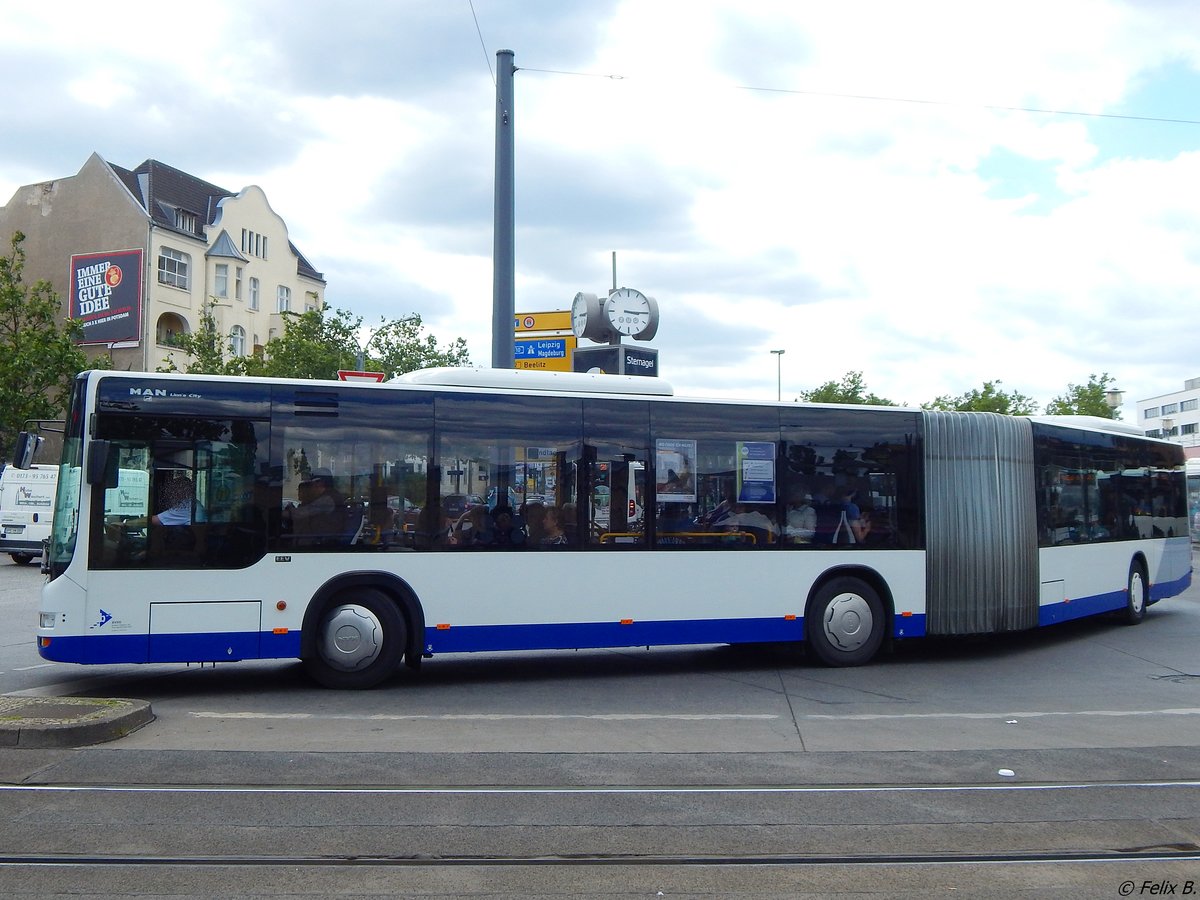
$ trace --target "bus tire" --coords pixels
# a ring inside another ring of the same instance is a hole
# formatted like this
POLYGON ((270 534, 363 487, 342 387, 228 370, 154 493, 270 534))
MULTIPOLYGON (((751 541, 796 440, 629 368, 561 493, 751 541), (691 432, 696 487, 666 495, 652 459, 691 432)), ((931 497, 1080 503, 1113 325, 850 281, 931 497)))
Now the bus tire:
POLYGON ((1135 559, 1131 564, 1128 577, 1126 596, 1127 602, 1123 618, 1124 623, 1128 625, 1136 625, 1143 621, 1146 615, 1148 595, 1148 585, 1143 564, 1135 559))
POLYGON ((805 620, 805 628, 808 649, 825 665, 836 667, 858 666, 868 662, 878 651, 883 641, 886 619, 883 603, 875 589, 860 579, 848 576, 833 578, 821 587, 811 601, 805 620))
POLYGON ((397 670, 404 654, 407 638, 404 618, 397 606, 384 592, 374 588, 357 588, 339 593, 328 605, 319 618, 312 653, 303 660, 310 677, 323 686, 336 689, 363 689, 375 686, 397 670))
POLYGON ((32 562, 34 558, 33 554, 21 553, 12 553, 10 555, 14 563, 21 565, 25 565, 32 562))

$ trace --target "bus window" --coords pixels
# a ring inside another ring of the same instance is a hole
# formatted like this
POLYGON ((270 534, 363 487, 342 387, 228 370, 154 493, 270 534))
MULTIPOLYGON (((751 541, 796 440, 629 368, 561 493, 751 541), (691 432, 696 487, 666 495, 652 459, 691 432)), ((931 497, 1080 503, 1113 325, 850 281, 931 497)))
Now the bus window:
POLYGON ((438 443, 438 528, 442 545, 453 550, 537 550, 550 542, 545 530, 546 511, 553 509, 553 538, 568 546, 576 542, 577 473, 581 454, 581 401, 558 398, 539 403, 537 415, 531 416, 522 397, 465 394, 440 396, 437 401, 438 443))
POLYGON ((314 551, 366 551, 412 549, 430 544, 432 529, 425 529, 422 511, 430 507, 431 483, 430 449, 433 429, 433 398, 421 393, 409 393, 400 398, 341 388, 284 387, 275 389, 275 447, 279 456, 272 461, 272 470, 278 473, 280 497, 271 513, 279 524, 274 531, 280 549, 314 551))
POLYGON ((116 483, 93 485, 93 519, 100 524, 93 532, 91 563, 97 568, 170 567, 239 567, 255 561, 265 548, 264 527, 249 535, 244 532, 256 474, 265 470, 265 424, 248 421, 191 417, 132 417, 109 413, 98 417, 97 436, 112 442, 116 466, 116 483))
POLYGON ((586 501, 581 506, 576 526, 584 534, 589 545, 607 549, 646 547, 646 508, 649 431, 649 405, 643 401, 593 400, 584 403, 584 463, 582 495, 586 501))
POLYGON ((778 479, 779 413, 775 407, 752 408, 720 405, 681 404, 654 410, 655 446, 654 485, 656 544, 665 548, 708 547, 763 549, 779 545, 783 505, 778 479))

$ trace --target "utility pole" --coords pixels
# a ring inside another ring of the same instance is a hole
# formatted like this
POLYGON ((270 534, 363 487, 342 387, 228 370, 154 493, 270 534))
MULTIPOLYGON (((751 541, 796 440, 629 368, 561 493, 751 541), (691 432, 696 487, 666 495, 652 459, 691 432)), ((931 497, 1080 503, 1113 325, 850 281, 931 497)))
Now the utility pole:
POLYGON ((513 90, 514 56, 513 50, 499 50, 497 55, 495 161, 493 321, 492 326, 492 368, 514 369, 515 263, 514 140, 513 90))

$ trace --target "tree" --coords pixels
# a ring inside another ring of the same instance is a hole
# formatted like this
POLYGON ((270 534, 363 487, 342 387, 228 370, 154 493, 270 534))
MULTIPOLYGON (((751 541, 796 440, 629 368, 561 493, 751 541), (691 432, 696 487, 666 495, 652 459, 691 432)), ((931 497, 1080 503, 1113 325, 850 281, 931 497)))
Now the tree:
MULTIPOLYGON (((268 341, 261 354, 241 357, 232 356, 229 338, 218 331, 211 305, 202 312, 199 327, 193 332, 176 338, 176 347, 192 356, 184 371, 191 373, 271 376, 289 378, 336 379, 338 370, 359 368, 361 318, 341 309, 331 312, 328 306, 303 313, 284 313, 284 334, 268 341)), ((421 334, 422 326, 418 314, 392 322, 384 318, 368 342, 363 363, 364 369, 393 375, 432 365, 463 365, 470 362, 465 340, 458 338, 444 350, 439 349, 435 336, 421 334)), ((178 371, 177 366, 169 358, 158 371, 178 371)))
POLYGON ((985 382, 981 389, 972 389, 957 397, 946 395, 940 396, 924 407, 928 409, 947 411, 971 411, 992 412, 1007 415, 1030 415, 1036 413, 1038 406, 1031 398, 1016 391, 1006 392, 1000 389, 1000 380, 985 382))
POLYGON ((69 319, 59 325, 58 317, 63 302, 48 282, 39 281, 30 286, 23 284, 23 272, 26 256, 21 246, 26 236, 18 231, 12 236, 9 254, 0 258, 0 452, 6 456, 25 420, 62 418, 73 377, 89 365, 87 356, 76 342, 82 332, 81 322, 69 319))
POLYGON ((1086 415, 1114 419, 1120 419, 1120 410, 1108 405, 1107 394, 1114 389, 1116 380, 1106 372, 1098 377, 1093 374, 1089 376, 1089 381, 1084 385, 1069 384, 1066 393, 1055 398, 1046 405, 1046 413, 1050 415, 1086 415))
POLYGON ((809 402, 891 406, 897 406, 894 402, 867 392, 861 371, 852 371, 845 374, 839 383, 828 381, 813 390, 801 392, 799 398, 809 402))

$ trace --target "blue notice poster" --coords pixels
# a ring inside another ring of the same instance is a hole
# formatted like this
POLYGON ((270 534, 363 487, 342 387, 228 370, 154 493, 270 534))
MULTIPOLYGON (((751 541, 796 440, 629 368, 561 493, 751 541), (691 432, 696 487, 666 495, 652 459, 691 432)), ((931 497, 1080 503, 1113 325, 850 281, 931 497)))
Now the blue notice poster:
POLYGON ((737 497, 739 503, 776 503, 775 469, 776 453, 774 442, 755 441, 737 442, 737 497))

